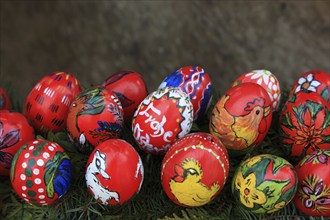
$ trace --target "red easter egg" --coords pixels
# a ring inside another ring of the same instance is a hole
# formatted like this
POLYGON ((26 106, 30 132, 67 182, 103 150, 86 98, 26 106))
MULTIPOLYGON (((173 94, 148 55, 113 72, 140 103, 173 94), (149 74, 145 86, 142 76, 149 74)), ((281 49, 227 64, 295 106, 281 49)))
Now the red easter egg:
POLYGON ((132 117, 133 117, 134 113, 141 102, 148 94, 147 87, 145 82, 140 74, 134 71, 122 71, 114 74, 107 78, 102 84, 105 88, 115 93, 119 99, 121 103, 123 108, 125 121, 131 121, 132 117))
POLYGON ((33 128, 30 125, 25 117, 21 114, 17 112, 11 112, 7 110, 0 110, 0 175, 9 175, 12 160, 15 154, 20 147, 24 144, 29 141, 34 140, 35 136, 33 128))
POLYGON ((81 88, 79 83, 75 77, 71 73, 65 72, 55 72, 44 77, 36 84, 27 97, 24 108, 24 114, 31 122, 34 128, 39 131, 44 132, 52 131, 53 132, 58 132, 66 127, 66 121, 68 113, 69 108, 72 102, 77 95, 81 92, 81 88))
POLYGON ((272 120, 272 108, 268 93, 260 85, 253 83, 242 83, 228 90, 216 104, 212 112, 210 122, 210 133, 219 139, 224 145, 228 149, 232 150, 232 152, 242 152, 242 150, 247 150, 261 143, 270 128, 272 120))
POLYGON ((5 110, 9 110, 11 107, 11 105, 9 97, 3 88, 0 88, 0 110, 7 109, 5 110))
POLYGON ((161 175, 162 186, 168 197, 174 202, 182 206, 191 207, 198 207, 206 204, 216 197, 224 186, 228 177, 229 167, 229 162, 226 150, 222 144, 215 138, 211 135, 206 133, 192 133, 180 139, 173 144, 165 155, 165 156, 162 162, 161 175))
POLYGON ((172 87, 165 87, 152 93, 143 100, 134 115, 132 125, 133 134, 136 141, 141 148, 149 153, 162 154, 166 152, 170 146, 172 144, 178 139, 189 133, 193 122, 193 107, 188 95, 178 88, 172 87))
POLYGON ((209 76, 204 69, 199 66, 186 66, 179 69, 167 76, 161 84, 158 89, 171 86, 179 88, 189 95, 191 101, 193 105, 194 111, 194 120, 201 120, 207 111, 212 99, 212 85, 211 80, 209 76))
POLYGON ((114 93, 102 87, 96 87, 94 88, 90 88, 79 94, 73 102, 69 110, 67 121, 67 129, 70 137, 79 151, 87 154, 91 153, 94 147, 107 140, 113 138, 118 138, 121 134, 123 122, 123 110, 120 101, 114 93))
POLYGON ((296 207, 307 215, 312 216, 317 216, 330 217, 330 146, 329 144, 327 150, 319 150, 307 155, 300 161, 296 167, 299 182, 298 185, 298 189, 295 197, 293 201, 296 207))
POLYGON ((97 201, 105 205, 112 205, 123 204, 140 191, 143 182, 144 174, 144 170, 142 161, 139 155, 133 147, 126 141, 118 139, 112 139, 104 142, 97 146, 91 154, 87 163, 87 168, 85 177, 87 186, 89 191, 97 201))
POLYGON ((13 159, 12 163, 12 167, 10 171, 10 177, 13 189, 19 197, 30 204, 34 205, 43 206, 52 204, 64 195, 67 191, 71 183, 72 174, 71 169, 70 159, 64 151, 64 149, 54 142, 39 139, 41 140, 37 140, 31 141, 25 144, 18 150, 13 159))
POLYGON ((253 71, 245 73, 239 77, 234 81, 233 86, 235 86, 239 84, 249 82, 256 83, 263 87, 267 92, 272 103, 273 111, 279 110, 278 109, 280 102, 281 93, 280 86, 279 82, 274 74, 267 70, 253 70, 253 71))
POLYGON ((286 103, 282 111, 280 118, 281 135, 283 139, 283 143, 289 154, 299 157, 318 149, 326 149, 330 143, 329 136, 330 138, 330 125, 329 120, 330 116, 330 112, 327 107, 327 103, 318 93, 312 92, 307 93, 302 91, 300 91, 291 96, 286 103))
POLYGON ((309 92, 315 92, 319 94, 325 99, 328 104, 330 104, 330 74, 324 71, 318 70, 311 70, 300 75, 300 76, 295 82, 290 92, 290 96, 300 91, 309 92))

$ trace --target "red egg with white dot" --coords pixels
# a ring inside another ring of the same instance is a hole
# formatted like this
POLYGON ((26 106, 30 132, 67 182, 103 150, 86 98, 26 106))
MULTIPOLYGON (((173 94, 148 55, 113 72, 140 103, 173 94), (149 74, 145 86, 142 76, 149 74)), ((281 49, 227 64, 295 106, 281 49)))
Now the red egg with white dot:
POLYGON ((13 189, 20 198, 30 204, 38 206, 44 206, 52 204, 62 197, 67 191, 71 183, 71 176, 72 178, 70 159, 62 147, 60 147, 57 143, 39 139, 37 140, 31 141, 25 144, 18 150, 13 159, 10 173, 10 177, 13 189))
POLYGON ((281 93, 279 81, 278 80, 274 74, 267 70, 254 70, 244 74, 239 77, 234 81, 233 86, 239 85, 239 84, 248 82, 255 83, 256 83, 264 88, 267 92, 271 101, 273 110, 274 111, 278 110, 278 109, 280 102, 281 93))
POLYGON ((190 134, 180 139, 173 144, 165 155, 165 156, 162 162, 161 173, 161 179, 163 188, 169 198, 175 203, 181 206, 188 207, 196 207, 204 205, 208 203, 218 195, 227 181, 229 169, 229 162, 226 149, 216 138, 209 134, 200 132, 190 134))

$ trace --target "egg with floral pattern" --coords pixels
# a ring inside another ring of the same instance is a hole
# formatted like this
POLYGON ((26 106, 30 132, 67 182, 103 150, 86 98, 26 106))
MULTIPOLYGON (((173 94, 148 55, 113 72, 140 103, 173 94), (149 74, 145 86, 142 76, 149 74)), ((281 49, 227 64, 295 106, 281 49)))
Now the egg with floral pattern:
POLYGON ((159 89, 167 86, 171 86, 179 88, 189 95, 191 101, 193 105, 194 111, 194 120, 200 121, 203 117, 207 111, 212 99, 212 83, 210 78, 208 74, 202 67, 198 66, 185 66, 168 75, 159 86, 159 89))
POLYGON ((232 190, 235 200, 244 208, 254 213, 262 214, 275 212, 281 209, 291 201, 296 193, 298 181, 297 174, 293 166, 289 162, 282 158, 274 155, 265 154, 255 156, 243 161, 237 168, 232 181, 232 190))
POLYGON ((324 71, 318 70, 311 70, 300 75, 298 79, 295 82, 290 92, 290 96, 300 91, 307 92, 315 92, 322 96, 329 105, 330 103, 330 74, 324 71))
POLYGON ((5 90, 2 88, 0 88, 0 110, 5 110, 3 109, 9 110, 11 107, 11 105, 9 97, 5 90))
POLYGON ((11 112, 7 110, 0 110, 0 175, 9 175, 9 173, 13 157, 19 148, 24 144, 29 141, 34 140, 35 136, 34 130, 25 117, 21 113, 15 112, 11 112))
POLYGON ((300 91, 290 96, 284 106, 280 118, 280 131, 284 148, 287 154, 297 157, 301 157, 318 149, 325 149, 329 147, 330 141, 330 112, 326 101, 316 92, 306 92, 300 91))
POLYGON ((100 203, 104 205, 115 205, 122 204, 129 200, 141 190, 144 177, 144 169, 142 161, 139 155, 132 145, 123 140, 117 139, 112 139, 106 141, 95 147, 88 160, 85 178, 87 187, 92 196, 100 203))
POLYGON ((17 195, 23 200, 32 205, 43 206, 50 205, 59 200, 67 191, 70 186, 72 176, 70 159, 62 147, 57 144, 57 143, 39 139, 37 140, 31 141, 25 144, 18 150, 13 159, 10 175, 12 186, 17 195))
POLYGON ((279 82, 274 74, 267 70, 254 70, 244 74, 239 77, 234 81, 233 86, 239 85, 239 84, 247 82, 257 83, 265 89, 269 95, 270 100, 272 104, 273 110, 274 111, 278 110, 278 109, 280 102, 281 93, 280 86, 279 82))
POLYGON ((131 121, 135 111, 141 102, 148 94, 147 87, 145 82, 141 75, 137 72, 133 71, 121 71, 112 75, 105 80, 102 84, 105 88, 115 93, 119 99, 122 105, 124 114, 124 118, 127 122, 131 121))
POLYGON ((123 126, 123 110, 120 102, 117 96, 112 92, 102 87, 97 87, 93 88, 90 88, 79 94, 73 102, 70 107, 67 119, 67 129, 69 136, 79 151, 86 154, 90 154, 94 147, 109 139, 118 138, 120 137, 123 126))
POLYGON ((78 81, 73 75, 72 73, 66 72, 54 72, 44 77, 36 84, 28 95, 24 107, 24 113, 35 129, 40 132, 49 132, 47 131, 57 132, 63 130, 66 126, 66 121, 68 114, 69 108, 72 102, 75 98, 81 91, 80 83, 78 81))
POLYGON ((133 117, 132 128, 134 138, 139 147, 147 152, 157 154, 164 154, 175 141, 189 133, 193 122, 193 106, 188 95, 180 89, 175 87, 164 87, 148 95, 140 104, 133 117))
POLYGON ((224 186, 227 180, 229 171, 229 161, 226 149, 215 137, 207 133, 199 132, 190 134, 180 139, 173 144, 163 158, 161 172, 161 179, 163 188, 169 198, 178 205, 186 207, 196 207, 204 205, 213 200, 220 192, 224 186))
POLYGON ((330 145, 329 143, 327 150, 318 150, 306 155, 301 161, 297 164, 296 169, 298 176, 299 183, 298 184, 298 189, 295 197, 293 201, 296 207, 307 215, 312 216, 317 216, 330 217, 330 145))
POLYGON ((214 107, 211 113, 210 124, 209 122, 210 133, 221 141, 231 154, 243 154, 251 150, 256 146, 260 144, 266 135, 271 125, 272 119, 272 106, 268 94, 264 88, 255 83, 246 82, 248 83, 243 83, 229 89, 219 100, 214 107))

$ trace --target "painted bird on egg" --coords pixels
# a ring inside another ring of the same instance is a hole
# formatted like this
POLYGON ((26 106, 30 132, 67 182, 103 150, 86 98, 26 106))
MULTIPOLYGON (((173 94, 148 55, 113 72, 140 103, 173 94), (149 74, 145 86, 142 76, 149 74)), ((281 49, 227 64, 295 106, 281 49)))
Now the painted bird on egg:
POLYGON ((161 178, 163 188, 168 197, 174 202, 179 205, 187 207, 196 207, 204 205, 210 202, 218 195, 225 184, 228 176, 229 166, 229 162, 225 148, 219 141, 209 134, 207 133, 198 132, 196 133, 189 134, 175 142, 165 155, 162 163, 161 178))
POLYGON ((246 149, 259 144, 266 135, 271 124, 272 114, 272 109, 270 100, 267 92, 260 85, 252 83, 244 83, 233 87, 227 91, 225 95, 220 99, 213 109, 210 122, 210 130, 211 134, 218 138, 225 146, 228 149, 237 151, 246 149))
POLYGON ((122 129, 123 119, 123 110, 120 102, 115 94, 103 88, 90 88, 79 94, 70 107, 67 122, 67 127, 70 137, 75 143, 79 151, 87 154, 91 153, 93 146, 112 138, 119 138, 122 129))
POLYGON ((219 183, 214 183, 209 189, 206 185, 201 182, 203 175, 203 171, 201 166, 198 161, 192 158, 188 158, 180 164, 175 164, 175 171, 176 175, 170 180, 170 187, 171 191, 177 199, 179 203, 184 204, 188 206, 193 206, 205 204, 212 200, 214 196, 220 189, 219 183))
POLYGON ((204 69, 198 66, 186 66, 179 69, 167 76, 161 84, 160 83, 159 89, 168 86, 178 87, 188 94, 190 98, 194 108, 194 120, 200 120, 205 114, 207 110, 212 99, 212 85, 211 80, 209 76, 204 69))

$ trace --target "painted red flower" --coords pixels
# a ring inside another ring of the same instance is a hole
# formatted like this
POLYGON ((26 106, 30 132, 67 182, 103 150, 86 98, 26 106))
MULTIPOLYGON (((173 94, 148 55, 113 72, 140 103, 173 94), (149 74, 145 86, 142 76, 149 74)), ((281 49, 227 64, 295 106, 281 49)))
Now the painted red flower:
POLYGON ((307 101, 301 104, 297 107, 293 106, 291 111, 287 111, 282 117, 281 126, 284 138, 283 143, 291 147, 291 154, 294 156, 300 156, 309 153, 313 152, 315 150, 321 149, 329 147, 330 135, 330 114, 328 109, 324 106, 318 103, 311 101, 307 101))

